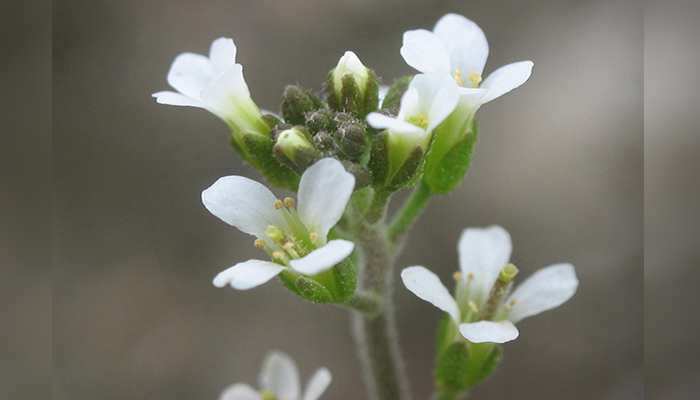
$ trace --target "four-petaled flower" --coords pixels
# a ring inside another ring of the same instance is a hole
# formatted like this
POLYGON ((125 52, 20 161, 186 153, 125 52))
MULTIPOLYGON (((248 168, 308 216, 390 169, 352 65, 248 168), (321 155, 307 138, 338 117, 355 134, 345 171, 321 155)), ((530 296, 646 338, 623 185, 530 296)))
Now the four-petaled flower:
POLYGON ((331 382, 332 378, 328 369, 324 367, 318 369, 311 377, 302 396, 299 372, 295 363, 289 355, 279 351, 272 351, 266 356, 259 379, 259 391, 247 384, 237 383, 230 386, 224 390, 220 396, 219 400, 315 400, 319 399, 331 382))
POLYGON ((243 75, 243 66, 235 62, 237 49, 232 38, 218 38, 212 44, 210 50, 209 57, 203 55, 191 53, 183 53, 176 57, 167 76, 168 83, 180 93, 164 91, 153 94, 157 102, 161 104, 204 108, 221 118, 234 132, 267 134, 269 130, 261 119, 262 115, 258 107, 253 101, 243 75))
POLYGON ((518 271, 512 264, 508 264, 512 249, 511 238, 506 230, 498 226, 487 227, 466 229, 462 234, 459 242, 460 272, 455 273, 456 287, 456 294, 454 298, 433 272, 421 266, 410 267, 403 270, 401 276, 405 286, 420 298, 448 313, 462 335, 469 341, 475 343, 489 342, 502 343, 516 339, 519 333, 514 324, 526 318, 557 307, 572 297, 579 285, 572 264, 557 264, 541 269, 521 284, 506 298, 512 279, 518 271))
POLYGON ((265 250, 273 261, 251 260, 237 264, 218 274, 213 282, 218 288, 230 284, 234 289, 245 290, 261 285, 284 271, 311 276, 321 273, 340 263, 353 252, 354 243, 340 239, 327 241, 328 232, 340 219, 354 189, 355 177, 347 172, 340 162, 334 159, 327 158, 319 161, 305 171, 301 178, 298 194, 298 208, 292 198, 277 199, 272 192, 260 183, 241 176, 229 176, 221 178, 202 193, 202 200, 206 208, 220 219, 244 232, 256 237, 255 246, 265 250))
POLYGON ((432 32, 422 29, 408 31, 404 34, 402 47, 400 51, 404 59, 410 66, 423 73, 440 73, 450 76, 457 84, 462 95, 460 102, 466 105, 459 110, 465 109, 467 104, 473 113, 482 105, 518 87, 529 79, 534 64, 530 61, 522 61, 506 65, 496 70, 482 81, 482 75, 488 57, 489 47, 484 33, 478 25, 463 16, 455 14, 447 14, 438 21, 432 32))

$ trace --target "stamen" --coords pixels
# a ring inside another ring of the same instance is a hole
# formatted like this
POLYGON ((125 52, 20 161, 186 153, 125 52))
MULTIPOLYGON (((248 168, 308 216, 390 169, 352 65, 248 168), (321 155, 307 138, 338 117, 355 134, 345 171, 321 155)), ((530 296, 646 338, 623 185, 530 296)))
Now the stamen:
POLYGON ((309 237, 312 244, 314 245, 318 238, 318 233, 314 232, 313 232, 309 234, 309 237))
POLYGON ((463 277, 463 274, 459 271, 458 271, 453 274, 453 279, 457 282, 461 281, 463 277))
POLYGON ((254 242, 254 246, 261 249, 266 249, 267 245, 266 246, 266 241, 263 239, 256 239, 254 242))
POLYGON ((462 75, 462 73, 460 69, 457 69, 455 72, 455 78, 459 86, 463 86, 462 75))
POLYGON ((467 277, 467 278, 469 281, 473 281, 475 278, 475 277, 474 273, 469 273, 467 277))
POLYGON ((294 243, 290 241, 288 241, 283 245, 283 249, 285 250, 289 250, 293 248, 294 247, 294 243))
POLYGON ((470 300, 468 304, 471 310, 475 313, 476 313, 480 310, 479 309, 477 305, 474 301, 470 300))
POLYGON ((294 199, 290 197, 286 197, 284 200, 284 206, 291 208, 295 206, 295 201, 294 199))
POLYGON ((412 124, 422 128, 424 129, 428 127, 429 122, 428 118, 421 114, 422 115, 413 116, 407 119, 406 121, 412 124))
POLYGON ((481 75, 475 72, 473 72, 469 75, 469 79, 472 83, 472 87, 477 88, 482 81, 482 79, 481 75))
POLYGON ((273 255, 273 258, 280 260, 284 257, 284 253, 280 251, 274 251, 272 257, 273 255))
POLYGON ((274 205, 275 209, 280 210, 284 207, 284 202, 283 204, 282 200, 277 199, 274 203, 274 205))
POLYGON ((264 390, 261 394, 262 400, 276 400, 277 398, 277 397, 272 391, 268 390, 264 390))

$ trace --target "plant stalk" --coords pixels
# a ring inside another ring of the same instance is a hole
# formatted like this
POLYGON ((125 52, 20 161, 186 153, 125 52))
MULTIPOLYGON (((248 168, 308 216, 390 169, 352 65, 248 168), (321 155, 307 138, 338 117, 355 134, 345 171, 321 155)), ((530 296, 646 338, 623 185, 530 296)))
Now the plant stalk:
POLYGON ((388 234, 390 243, 393 248, 398 248, 406 237, 409 231, 430 200, 432 195, 430 188, 426 183, 421 181, 411 194, 399 211, 390 226, 388 234))

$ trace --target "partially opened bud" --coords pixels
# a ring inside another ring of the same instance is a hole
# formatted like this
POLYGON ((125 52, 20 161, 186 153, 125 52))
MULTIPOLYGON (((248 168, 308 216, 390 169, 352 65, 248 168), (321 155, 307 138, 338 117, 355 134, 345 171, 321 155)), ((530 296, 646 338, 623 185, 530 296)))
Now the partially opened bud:
POLYGON ((321 156, 312 143, 312 139, 305 127, 298 126, 280 132, 276 137, 276 143, 274 147, 274 154, 280 162, 301 173, 308 167, 315 163, 321 156))
POLYGON ((379 85, 377 76, 368 68, 364 66, 355 53, 347 51, 339 61, 337 66, 329 74, 327 80, 325 89, 328 103, 330 107, 338 111, 343 111, 352 112, 363 118, 368 113, 377 109, 379 100, 379 85))

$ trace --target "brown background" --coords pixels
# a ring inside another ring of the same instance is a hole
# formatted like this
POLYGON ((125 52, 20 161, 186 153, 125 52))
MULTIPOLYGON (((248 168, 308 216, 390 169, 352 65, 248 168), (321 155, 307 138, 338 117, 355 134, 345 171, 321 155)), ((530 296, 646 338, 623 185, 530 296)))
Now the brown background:
MULTIPOLYGON (((365 398, 346 313, 339 308, 316 306, 294 297, 274 282, 246 293, 212 287, 213 275, 238 261, 261 256, 248 237, 214 218, 200 204, 199 193, 218 177, 234 173, 258 178, 227 146, 227 128, 205 111, 156 105, 150 94, 168 88, 165 78, 172 59, 183 51, 206 53, 213 38, 234 37, 253 97, 261 108, 276 109, 283 85, 296 82, 319 90, 325 76, 345 50, 353 50, 386 81, 411 72, 399 55, 404 30, 431 27, 444 12, 468 15, 485 30, 492 49, 486 73, 506 63, 527 59, 535 61, 534 75, 526 85, 480 110, 481 134, 471 172, 458 191, 435 200, 416 226, 398 266, 422 264, 438 272, 446 282, 457 267, 456 244, 463 227, 501 224, 514 235, 514 261, 526 276, 543 266, 572 261, 582 282, 578 294, 564 307, 521 323, 521 338, 506 345, 505 359, 495 376, 475 392, 474 399, 637 399, 642 397, 643 338, 643 189, 642 10, 637 1, 319 1, 67 1, 54 8, 53 262, 54 266, 54 399, 214 399, 230 382, 254 382, 265 351, 275 348, 287 351, 298 361, 304 380, 319 365, 329 366, 335 378, 324 399, 365 398)), ((397 286, 396 293, 402 344, 416 400, 429 397, 438 310, 397 286)))

